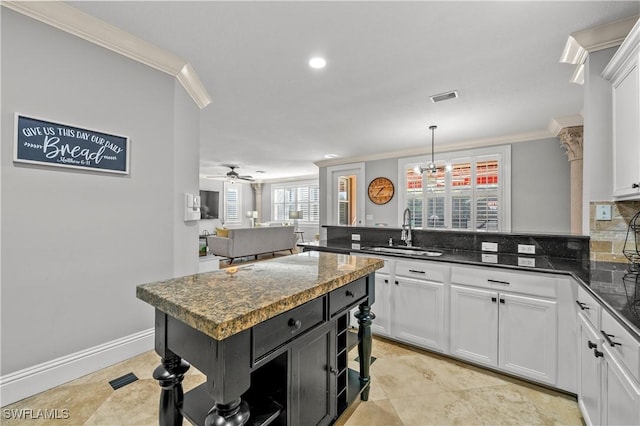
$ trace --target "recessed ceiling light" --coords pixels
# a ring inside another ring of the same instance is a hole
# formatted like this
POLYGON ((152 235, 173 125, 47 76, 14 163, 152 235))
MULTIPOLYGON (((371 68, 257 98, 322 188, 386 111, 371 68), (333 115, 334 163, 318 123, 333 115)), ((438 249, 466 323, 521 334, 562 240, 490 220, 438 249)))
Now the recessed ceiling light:
POLYGON ((326 154, 325 153, 324 158, 329 159, 336 158, 340 156, 336 154, 326 154))
POLYGON ((315 69, 320 69, 325 67, 326 65, 326 61, 324 58, 320 57, 314 57, 309 60, 309 66, 315 69))

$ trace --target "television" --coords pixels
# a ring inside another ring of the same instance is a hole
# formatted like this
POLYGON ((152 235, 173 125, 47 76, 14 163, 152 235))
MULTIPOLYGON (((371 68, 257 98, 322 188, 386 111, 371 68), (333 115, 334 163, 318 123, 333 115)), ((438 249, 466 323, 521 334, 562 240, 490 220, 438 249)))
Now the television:
POLYGON ((219 219, 219 191, 205 191, 201 190, 199 193, 201 200, 201 205, 200 209, 201 215, 201 219, 219 219))

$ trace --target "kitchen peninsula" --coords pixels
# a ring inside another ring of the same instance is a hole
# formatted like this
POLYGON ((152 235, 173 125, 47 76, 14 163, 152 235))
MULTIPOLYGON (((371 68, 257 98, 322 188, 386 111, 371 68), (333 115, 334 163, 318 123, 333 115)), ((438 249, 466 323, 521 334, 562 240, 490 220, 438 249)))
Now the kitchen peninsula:
POLYGON ((331 424, 359 394, 362 400, 368 399, 371 350, 371 306, 374 302, 374 271, 382 267, 384 262, 377 259, 329 253, 308 252, 253 264, 233 270, 224 270, 188 276, 137 286, 137 297, 155 307, 155 348, 163 363, 153 372, 161 387, 159 420, 161 425, 180 425, 184 417, 194 424, 205 425, 322 425, 331 424), (360 369, 358 374, 347 368, 350 336, 349 326, 350 312, 357 307, 358 324, 357 340, 360 369), (206 382, 183 395, 182 381, 191 364, 207 376, 206 382))

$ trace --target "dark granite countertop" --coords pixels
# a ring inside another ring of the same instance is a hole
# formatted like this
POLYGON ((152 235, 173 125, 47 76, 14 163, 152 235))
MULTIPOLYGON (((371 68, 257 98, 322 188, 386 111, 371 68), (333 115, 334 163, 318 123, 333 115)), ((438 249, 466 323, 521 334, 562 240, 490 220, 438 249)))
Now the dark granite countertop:
POLYGON ((318 252, 307 252, 296 255, 292 255, 238 267, 234 274, 228 273, 232 268, 171 279, 137 286, 136 293, 137 297, 169 315, 216 339, 221 340, 336 289, 373 272, 385 265, 379 259, 318 252))
POLYGON ((298 244, 310 250, 327 251, 339 253, 348 253, 352 252, 377 256, 404 258, 441 262, 488 266, 492 267, 560 274, 571 275, 586 289, 630 332, 640 341, 640 280, 639 275, 629 273, 627 264, 603 262, 590 262, 586 260, 564 258, 545 256, 533 256, 499 253, 495 254, 483 252, 455 249, 437 249, 443 252, 442 256, 436 257, 419 257, 385 253, 375 253, 366 250, 365 244, 360 250, 352 248, 351 243, 332 242, 329 246, 326 241, 307 244, 298 244))

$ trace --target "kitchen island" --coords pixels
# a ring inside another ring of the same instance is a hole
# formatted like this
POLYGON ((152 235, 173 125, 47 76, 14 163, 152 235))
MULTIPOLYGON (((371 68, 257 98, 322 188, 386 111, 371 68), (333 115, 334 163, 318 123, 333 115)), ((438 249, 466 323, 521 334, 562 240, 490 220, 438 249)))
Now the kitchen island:
POLYGON ((137 286, 137 297, 155 307, 155 348, 163 363, 153 372, 161 387, 159 420, 161 425, 179 425, 184 418, 197 425, 292 425, 331 424, 359 394, 362 400, 368 399, 371 350, 371 306, 375 300, 374 271, 384 266, 382 260, 330 253, 308 252, 253 264, 238 268, 193 275, 137 286), (360 372, 356 373, 347 368, 350 311, 357 307, 358 325, 357 340, 360 372), (205 383, 183 395, 182 381, 191 364, 208 377, 205 383))

